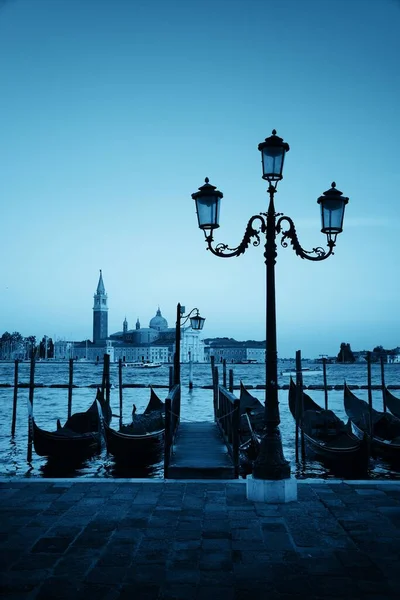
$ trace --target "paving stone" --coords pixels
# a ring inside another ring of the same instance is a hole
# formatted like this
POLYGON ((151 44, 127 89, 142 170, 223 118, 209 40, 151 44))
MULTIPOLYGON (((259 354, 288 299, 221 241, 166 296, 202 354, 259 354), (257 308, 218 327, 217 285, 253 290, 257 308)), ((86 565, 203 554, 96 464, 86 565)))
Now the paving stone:
POLYGON ((127 571, 124 578, 123 583, 126 584, 141 583, 149 585, 160 585, 164 583, 166 578, 166 570, 164 565, 136 565, 136 563, 132 563, 131 567, 127 571))
POLYGON ((44 537, 38 540, 32 548, 31 552, 36 553, 63 553, 69 546, 73 538, 61 537, 54 537, 44 537))
MULTIPOLYGON (((205 546, 202 546, 203 543, 201 539, 195 539, 191 540, 175 540, 171 542, 167 542, 171 545, 172 550, 181 550, 198 549, 205 546)), ((217 540, 220 542, 224 542, 224 540, 217 540)))
POLYGON ((88 571, 85 576, 85 581, 92 583, 107 584, 116 585, 120 583, 124 578, 126 574, 127 567, 119 566, 107 566, 101 565, 96 564, 93 568, 88 571))
POLYGON ((196 586, 192 584, 185 584, 181 585, 173 584, 167 584, 162 587, 159 596, 160 600, 192 600, 196 595, 196 586))
POLYGON ((232 570, 233 564, 232 555, 231 551, 219 551, 211 550, 206 553, 203 552, 200 559, 199 564, 200 569, 205 570, 230 571, 232 570))
POLYGON ((232 548, 232 540, 225 538, 226 539, 216 538, 218 539, 212 538, 202 538, 201 545, 202 549, 206 551, 215 550, 222 550, 220 551, 229 550, 232 548))
POLYGON ((162 597, 160 594, 160 589, 157 585, 151 584, 146 584, 139 582, 131 584, 123 584, 120 589, 118 597, 118 600, 131 600, 135 598, 142 600, 156 600, 162 597))
POLYGON ((68 576, 77 580, 82 580, 86 574, 95 562, 96 558, 92 555, 81 556, 81 555, 76 556, 72 555, 62 557, 55 566, 53 573, 58 577, 68 576))
POLYGON ((79 595, 73 600, 88 600, 92 599, 101 600, 117 600, 120 596, 120 585, 116 586, 86 582, 83 582, 80 588, 79 595))
POLYGON ((174 568, 166 570, 166 582, 170 584, 188 584, 197 586, 200 580, 200 571, 196 568, 190 568, 186 569, 180 568, 174 568))
POLYGON ((235 600, 235 590, 233 586, 199 586, 197 591, 196 600, 235 600))
POLYGON ((2 577, 0 581, 0 597, 22 600, 26 600, 35 597, 38 590, 41 584, 42 580, 40 576, 36 572, 32 572, 34 577, 28 579, 25 574, 23 578, 18 573, 14 580, 10 579, 9 575, 2 577))

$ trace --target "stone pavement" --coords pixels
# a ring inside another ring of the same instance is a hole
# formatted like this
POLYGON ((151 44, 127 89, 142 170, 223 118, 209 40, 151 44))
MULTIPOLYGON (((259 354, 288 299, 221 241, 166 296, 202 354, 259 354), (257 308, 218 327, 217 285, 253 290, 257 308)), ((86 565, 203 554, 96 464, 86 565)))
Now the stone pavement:
POLYGON ((1 533, 0 547, 1 591, 3 596, 15 600, 72 598, 76 600, 171 599, 219 600, 311 598, 342 598, 370 600, 400 597, 400 483, 392 482, 299 482, 299 502, 283 505, 268 505, 247 501, 244 481, 205 482, 201 481, 69 480, 25 480, 0 481, 1 533))

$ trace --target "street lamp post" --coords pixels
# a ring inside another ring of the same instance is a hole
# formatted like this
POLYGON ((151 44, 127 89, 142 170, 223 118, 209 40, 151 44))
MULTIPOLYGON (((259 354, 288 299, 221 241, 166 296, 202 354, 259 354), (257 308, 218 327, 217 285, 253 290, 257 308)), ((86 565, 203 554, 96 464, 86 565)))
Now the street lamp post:
POLYGON ((178 303, 177 306, 176 320, 175 343, 174 370, 174 385, 180 384, 180 352, 181 332, 181 328, 190 318, 190 325, 193 330, 202 330, 205 322, 205 318, 201 317, 198 309, 194 308, 185 316, 185 307, 178 303))
POLYGON ((213 233, 219 226, 220 204, 223 194, 210 184, 208 179, 192 196, 195 201, 199 228, 204 231, 207 247, 215 256, 226 258, 239 256, 246 251, 251 242, 254 247, 260 245, 260 234, 265 235, 266 288, 266 375, 265 398, 265 432, 258 457, 254 464, 253 478, 261 480, 282 480, 290 478, 290 464, 284 457, 279 427, 280 421, 278 395, 278 385, 275 286, 275 265, 277 254, 276 236, 281 234, 281 246, 286 247, 291 244, 296 254, 304 259, 321 262, 333 254, 337 235, 342 231, 345 206, 349 201, 336 187, 335 182, 317 201, 321 207, 322 232, 327 236, 327 251, 318 246, 309 251, 303 249, 299 242, 294 224, 291 218, 275 211, 274 198, 278 182, 283 178, 282 173, 285 156, 289 149, 289 145, 273 131, 272 135, 258 146, 262 156, 263 179, 268 181, 269 206, 267 212, 253 215, 248 222, 242 242, 235 248, 230 248, 227 244, 219 243, 213 246, 213 233))

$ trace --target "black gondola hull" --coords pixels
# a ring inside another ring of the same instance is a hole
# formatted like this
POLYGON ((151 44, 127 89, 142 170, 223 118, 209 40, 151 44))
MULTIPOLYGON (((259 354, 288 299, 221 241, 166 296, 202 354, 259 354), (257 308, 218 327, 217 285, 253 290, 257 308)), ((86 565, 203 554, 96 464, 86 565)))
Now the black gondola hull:
POLYGON ((118 462, 127 465, 136 466, 148 464, 160 459, 163 453, 164 447, 164 437, 165 431, 164 429, 157 432, 153 432, 146 435, 140 435, 124 434, 113 429, 104 422, 104 429, 107 451, 118 462))
POLYGON ((53 461, 72 462, 76 463, 82 461, 96 453, 101 449, 101 424, 98 406, 103 409, 107 421, 111 420, 111 410, 108 404, 104 400, 99 388, 95 399, 87 411, 75 413, 69 418, 64 426, 59 423, 56 431, 47 431, 38 426, 34 420, 32 404, 28 401, 29 422, 33 446, 37 455, 48 458, 53 461))
POLYGON ((390 462, 395 462, 397 465, 400 461, 400 419, 388 413, 381 412, 369 407, 368 403, 360 399, 345 385, 344 388, 344 405, 346 413, 351 420, 355 423, 358 428, 364 432, 370 446, 371 455, 374 457, 380 457, 390 462), (385 424, 389 436, 384 436, 384 431, 378 436, 378 428, 385 424), (370 429, 370 418, 372 422, 372 437, 370 429))
POLYGON ((390 412, 390 413, 398 418, 400 418, 400 399, 396 397, 386 388, 385 391, 385 400, 387 408, 390 412))
MULTIPOLYGON (((326 437, 317 437, 307 430, 306 424, 300 418, 299 426, 304 436, 307 454, 312 456, 328 464, 337 473, 344 473, 348 474, 364 472, 368 471, 368 449, 364 438, 360 438, 353 434, 351 430, 342 423, 343 426, 338 436, 325 435, 326 437)), ((308 411, 316 414, 321 413, 323 409, 319 405, 313 401, 311 397, 303 391, 303 396, 302 400, 304 412, 308 411)), ((292 379, 289 388, 289 410, 296 421, 296 385, 292 379)))
POLYGON ((122 426, 122 431, 117 431, 109 426, 107 422, 103 420, 104 435, 108 454, 113 456, 115 462, 126 467, 134 467, 153 464, 161 460, 164 450, 165 424, 164 416, 165 410, 165 405, 151 387, 150 400, 144 412, 140 415, 136 415, 136 407, 133 416, 132 425, 122 426), (141 431, 134 431, 138 429, 141 431))
POLYGON ((47 431, 39 427, 31 416, 32 436, 33 444, 36 454, 53 460, 77 462, 89 457, 101 449, 101 436, 100 432, 96 433, 74 434, 72 431, 70 436, 64 429, 54 432, 47 431))

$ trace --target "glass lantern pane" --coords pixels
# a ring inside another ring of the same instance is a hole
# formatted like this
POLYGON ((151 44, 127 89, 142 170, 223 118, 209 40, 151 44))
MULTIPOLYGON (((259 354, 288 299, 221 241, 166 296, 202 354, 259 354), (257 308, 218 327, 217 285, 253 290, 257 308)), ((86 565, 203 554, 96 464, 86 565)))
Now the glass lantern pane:
POLYGON ((205 319, 199 316, 195 316, 190 319, 192 329, 197 330, 201 330, 203 327, 205 319))
POLYGON ((341 233, 343 225, 344 208, 345 206, 343 200, 339 199, 338 200, 330 199, 322 203, 321 204, 321 209, 322 231, 325 233, 341 233))
POLYGON ((270 147, 263 149, 263 167, 264 175, 269 176, 272 180, 276 176, 280 178, 282 170, 283 163, 284 153, 281 147, 273 148, 270 147))
POLYGON ((202 229, 211 229, 219 227, 219 215, 220 199, 213 195, 208 196, 202 196, 196 199, 197 212, 198 216, 199 226, 202 229))

